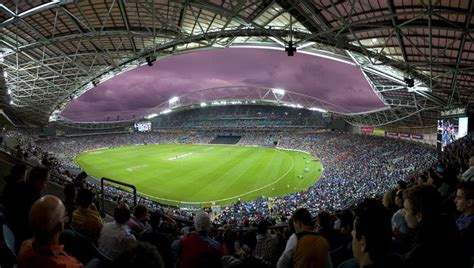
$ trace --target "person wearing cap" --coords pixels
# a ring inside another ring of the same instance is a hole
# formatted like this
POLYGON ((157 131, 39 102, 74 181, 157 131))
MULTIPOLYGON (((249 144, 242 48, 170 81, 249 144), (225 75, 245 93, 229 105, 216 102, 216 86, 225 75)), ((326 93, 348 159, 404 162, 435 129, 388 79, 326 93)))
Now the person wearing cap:
POLYGON ((212 228, 212 224, 210 218, 205 212, 202 211, 197 213, 194 219, 194 223, 195 231, 190 233, 182 238, 179 242, 178 267, 182 268, 215 267, 219 267, 221 263, 220 259, 222 255, 219 243, 208 236, 212 228))

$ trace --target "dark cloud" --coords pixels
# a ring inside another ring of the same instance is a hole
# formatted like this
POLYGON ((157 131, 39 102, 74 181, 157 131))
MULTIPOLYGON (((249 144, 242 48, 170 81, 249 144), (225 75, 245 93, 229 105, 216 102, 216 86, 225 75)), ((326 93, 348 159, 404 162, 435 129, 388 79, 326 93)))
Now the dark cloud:
MULTIPOLYGON (((324 58, 298 53, 293 57, 287 57, 283 51, 263 49, 234 48, 232 49, 219 49, 185 53, 164 58, 159 60, 151 67, 144 65, 113 78, 100 84, 69 104, 63 113, 65 117, 80 121, 98 121, 108 117, 116 119, 117 115, 124 119, 144 115, 152 108, 168 101, 171 97, 191 94, 199 90, 220 87, 238 86, 280 88, 317 98, 333 104, 332 110, 342 112, 362 112, 382 108, 383 104, 374 93, 359 69, 355 66, 324 58)), ((197 93, 201 101, 228 97, 232 94, 217 90, 213 92, 208 91, 204 97, 197 93)), ((248 95, 253 93, 244 92, 248 95)), ((252 95, 257 98, 258 94, 252 95)))

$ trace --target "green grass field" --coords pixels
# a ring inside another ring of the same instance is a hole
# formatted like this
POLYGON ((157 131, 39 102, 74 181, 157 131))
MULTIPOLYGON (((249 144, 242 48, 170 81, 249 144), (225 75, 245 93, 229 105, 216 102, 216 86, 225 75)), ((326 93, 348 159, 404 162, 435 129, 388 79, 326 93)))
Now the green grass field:
POLYGON ((300 152, 258 147, 228 146, 220 145, 193 145, 170 144, 166 145, 152 145, 123 147, 85 152, 76 157, 75 162, 92 177, 99 178, 105 177, 131 184, 136 186, 138 192, 151 199, 166 204, 182 206, 201 205, 199 206, 227 205, 240 200, 252 200, 261 196, 272 197, 285 195, 303 190, 314 184, 321 177, 322 169, 321 162, 308 154, 300 152))

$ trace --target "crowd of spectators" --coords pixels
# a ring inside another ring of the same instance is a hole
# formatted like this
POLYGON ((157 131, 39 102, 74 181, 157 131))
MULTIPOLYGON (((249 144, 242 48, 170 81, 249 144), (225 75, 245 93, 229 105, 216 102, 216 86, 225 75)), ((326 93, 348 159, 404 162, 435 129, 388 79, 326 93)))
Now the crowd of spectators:
POLYGON ((321 113, 303 109, 295 109, 290 107, 253 105, 229 105, 225 106, 210 106, 202 108, 183 111, 172 113, 153 119, 153 124, 155 128, 175 128, 194 129, 211 128, 218 126, 221 128, 269 128, 308 128, 323 127, 325 124, 321 113))
MULTIPOLYGON (((321 211, 335 212, 346 208, 368 197, 381 196, 389 188, 420 170, 424 170, 436 162, 436 152, 431 146, 385 138, 334 132, 309 133, 289 132, 246 132, 244 133, 229 133, 234 135, 240 134, 241 138, 238 145, 253 146, 271 146, 308 152, 321 160, 324 168, 322 176, 317 183, 305 191, 277 198, 263 198, 247 202, 240 202, 224 208, 215 221, 220 224, 228 223, 238 225, 268 217, 278 220, 287 219, 297 207, 307 207, 312 214, 321 211)), ((58 174, 67 183, 72 181, 73 173, 78 167, 73 160, 80 152, 102 148, 144 144, 177 143, 207 144, 216 136, 216 132, 190 132, 182 131, 176 133, 158 132, 115 134, 83 137, 44 139, 34 142, 28 138, 20 143, 27 153, 27 161, 34 164, 40 163, 40 158, 52 159, 54 169, 53 173, 58 174)), ((132 194, 107 184, 105 193, 106 197, 115 201, 128 201, 131 205, 132 194)), ((145 198, 140 198, 140 202, 152 208, 163 207, 145 198)), ((185 216, 190 215, 185 210, 172 209, 177 216, 185 216)))
POLYGON ((306 191, 282 197, 237 203, 224 208, 213 224, 205 211, 192 213, 177 209, 168 210, 146 199, 140 199, 139 204, 130 210, 131 195, 112 186, 107 186, 106 195, 117 202, 113 221, 106 222, 94 203, 95 195, 94 186, 87 181, 84 173, 74 176, 64 170, 69 160, 57 154, 65 143, 74 152, 104 147, 151 143, 208 143, 216 133, 182 133, 178 135, 150 133, 142 134, 119 134, 108 137, 114 142, 105 144, 102 137, 93 143, 91 137, 37 141, 22 137, 16 154, 35 167, 28 172, 26 165, 16 165, 6 179, 7 184, 2 193, 3 219, 13 230, 16 236, 19 267, 83 267, 129 267, 133 265, 145 267, 471 267, 474 263, 474 198, 473 179, 474 159, 471 155, 471 141, 468 137, 448 146, 440 159, 436 157, 434 149, 429 146, 396 140, 334 132, 318 133, 242 133, 240 144, 273 146, 306 151, 320 158, 325 169, 320 180, 306 191), (64 179, 66 198, 62 201, 52 196, 41 197, 43 188, 54 172, 58 172, 64 179), (193 219, 193 224, 173 219, 179 212, 193 219), (89 255, 81 242, 85 239, 92 249, 89 255))

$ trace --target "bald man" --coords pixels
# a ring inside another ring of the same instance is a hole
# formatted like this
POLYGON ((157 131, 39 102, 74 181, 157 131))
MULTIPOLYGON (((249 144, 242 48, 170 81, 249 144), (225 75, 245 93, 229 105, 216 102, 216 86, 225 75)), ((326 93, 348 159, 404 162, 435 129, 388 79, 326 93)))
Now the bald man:
POLYGON ((33 267, 40 268, 47 267, 54 268, 58 267, 65 268, 69 268, 84 267, 76 258, 67 255, 62 245, 59 245, 59 235, 63 232, 65 223, 67 222, 67 214, 66 209, 61 200, 54 196, 46 195, 35 202, 31 208, 30 215, 30 221, 34 237, 23 242, 21 246, 18 258, 18 268, 25 268, 33 267))

